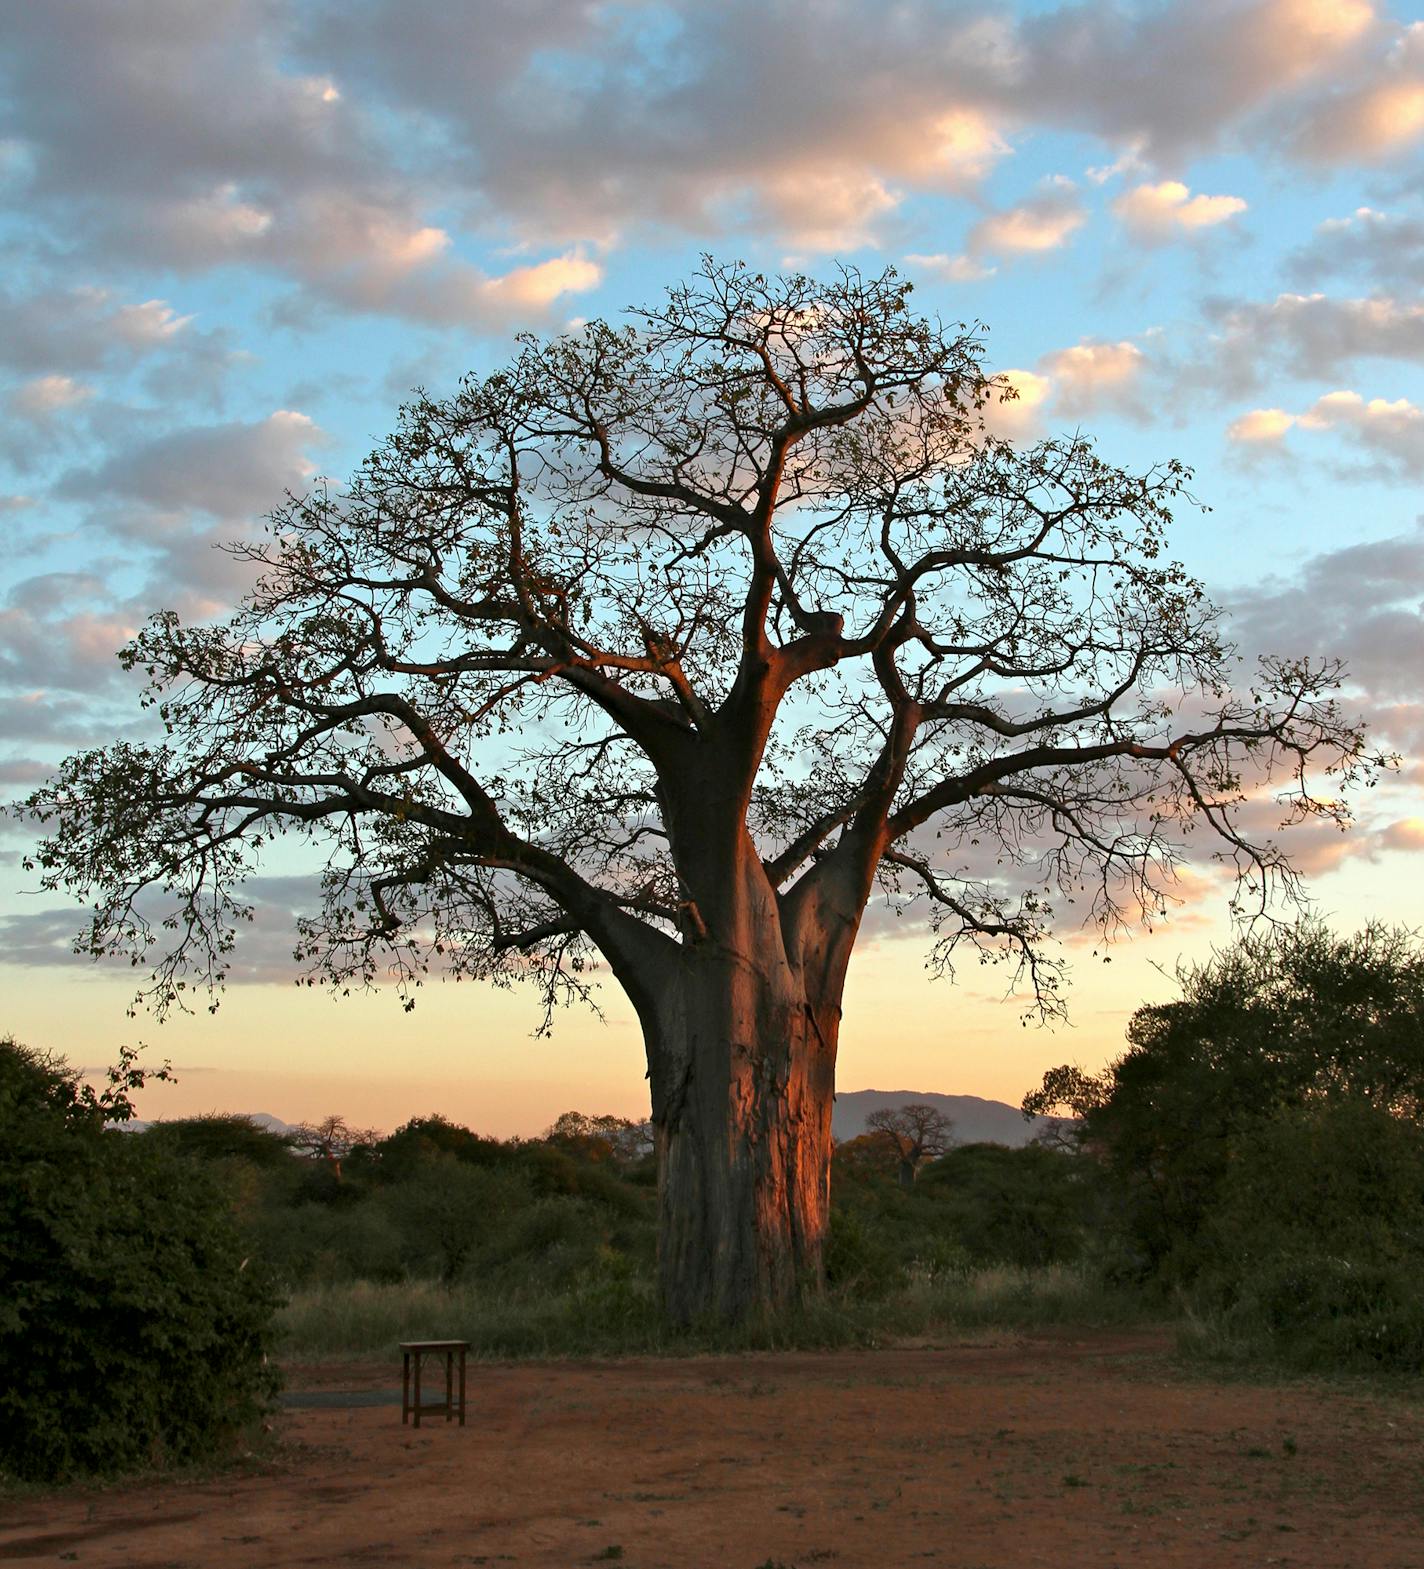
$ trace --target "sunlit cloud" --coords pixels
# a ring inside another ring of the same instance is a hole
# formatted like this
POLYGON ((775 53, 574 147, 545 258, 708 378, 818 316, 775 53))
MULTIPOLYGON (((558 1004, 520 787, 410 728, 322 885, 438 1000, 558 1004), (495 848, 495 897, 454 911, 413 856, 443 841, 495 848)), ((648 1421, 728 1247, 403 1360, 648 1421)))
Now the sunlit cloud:
POLYGON ((31 378, 13 389, 7 397, 7 406, 12 414, 30 420, 43 420, 59 411, 87 401, 93 396, 93 388, 66 375, 52 374, 31 378))
POLYGON ((1228 427, 1228 438, 1233 442, 1251 444, 1278 442, 1296 422, 1298 417, 1278 408, 1252 410, 1236 418, 1228 427))
POLYGON ((1059 248, 1087 221, 1087 214, 1082 206, 1072 182, 1060 178, 1050 182, 1039 195, 1015 206, 989 215, 974 225, 968 236, 967 247, 970 254, 1038 253, 1059 248))
POLYGON ((1142 350, 1129 341, 1121 340, 1116 342, 1084 342, 1051 353, 1038 363, 1053 385, 1055 411, 1067 417, 1073 417, 1105 407, 1135 406, 1138 401, 1138 383, 1146 361, 1142 350))
POLYGON ((997 269, 965 254, 954 254, 944 253, 924 254, 910 253, 904 259, 906 264, 920 274, 955 283, 974 282, 993 276, 997 269))
POLYGON ((985 410, 985 424, 992 434, 1011 440, 1031 439, 1040 429, 1044 405, 1051 391, 1051 384, 1047 378, 1027 369, 1010 368, 999 373, 1001 380, 1013 395, 1009 400, 992 402, 985 410))
POLYGON ((1246 210, 1248 205, 1242 198, 1228 195, 1192 195, 1185 184, 1175 179, 1156 183, 1143 183, 1117 198, 1112 205, 1115 213, 1137 238, 1149 241, 1158 241, 1216 226, 1246 210))
POLYGON ((1327 163, 1384 161, 1410 151, 1424 136, 1424 23, 1416 22, 1407 29, 1377 68, 1360 81, 1340 87, 1326 97, 1302 123, 1296 145, 1305 156, 1327 163))
POLYGON ((1246 446, 1277 447, 1290 429, 1316 433, 1329 432, 1350 437, 1352 455, 1369 457, 1395 478, 1410 479, 1424 475, 1424 410, 1405 399, 1366 398, 1353 390, 1340 390, 1324 395, 1300 413, 1292 414, 1278 408, 1253 410, 1232 422, 1227 431, 1229 440, 1246 446))

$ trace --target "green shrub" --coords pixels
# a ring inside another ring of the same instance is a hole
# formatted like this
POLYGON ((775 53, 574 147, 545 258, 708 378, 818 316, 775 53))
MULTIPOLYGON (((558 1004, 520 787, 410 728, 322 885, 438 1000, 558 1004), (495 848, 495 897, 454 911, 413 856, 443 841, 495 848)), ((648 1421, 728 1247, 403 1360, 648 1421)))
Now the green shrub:
POLYGON ((468 1163, 451 1154, 436 1154, 408 1168, 409 1174, 381 1192, 379 1202, 397 1240, 403 1263, 409 1272, 437 1275, 447 1285, 458 1279, 482 1245, 487 1245, 504 1230, 512 1214, 530 1203, 529 1187, 518 1173, 468 1163))
POLYGON ((1415 1372, 1424 1367, 1424 1132, 1412 1118, 1399 1117, 1361 1097, 1284 1109, 1250 1137, 1232 1141, 1217 1200, 1204 1222, 1203 1239, 1209 1262, 1200 1272, 1193 1295, 1206 1345, 1308 1368, 1381 1367, 1415 1372))
POLYGON ((266 1357, 277 1299, 259 1268, 249 1265, 222 1190, 200 1166, 147 1139, 104 1128, 105 1106, 84 1095, 73 1074, 40 1053, 0 1040, 0 1472, 41 1482, 214 1456, 266 1407, 276 1383, 266 1357))

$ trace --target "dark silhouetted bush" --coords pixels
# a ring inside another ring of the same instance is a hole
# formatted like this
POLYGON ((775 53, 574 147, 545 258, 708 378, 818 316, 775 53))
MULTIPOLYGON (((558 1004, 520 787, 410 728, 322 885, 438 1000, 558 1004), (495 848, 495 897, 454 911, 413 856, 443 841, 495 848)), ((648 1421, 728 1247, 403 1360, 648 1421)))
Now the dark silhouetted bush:
POLYGON ((105 1115, 117 1108, 86 1093, 70 1070, 8 1038, 0 1042, 0 1471, 19 1479, 47 1481, 213 1457, 262 1412, 276 1387, 266 1356, 277 1298, 258 1268, 249 1266, 226 1196, 204 1167, 143 1136, 105 1130, 105 1115))

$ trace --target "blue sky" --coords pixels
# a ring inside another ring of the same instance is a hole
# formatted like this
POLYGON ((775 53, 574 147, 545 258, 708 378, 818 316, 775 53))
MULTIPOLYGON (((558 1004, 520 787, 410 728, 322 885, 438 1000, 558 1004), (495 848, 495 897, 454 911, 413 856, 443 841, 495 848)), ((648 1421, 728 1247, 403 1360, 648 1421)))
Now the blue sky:
MULTIPOLYGON (((1352 669, 1350 701, 1405 764, 1362 803, 1352 836, 1306 833, 1296 851, 1321 908, 1344 926, 1374 915, 1417 923, 1417 856, 1424 847, 1420 485, 1424 464, 1424 12, 1358 0, 1219 0, 1150 4, 589 3, 585 0, 347 0, 134 0, 5 0, 0 87, 0 510, 9 547, 0 561, 0 777, 9 796, 37 783, 67 750, 138 732, 133 689, 111 656, 152 609, 219 615, 242 583, 215 543, 243 536, 284 491, 348 473, 417 384, 437 393, 507 357, 516 331, 549 332, 653 298, 708 251, 768 267, 893 266, 914 280, 921 308, 988 324, 989 358, 1022 392, 999 421, 1015 437, 1084 428, 1121 464, 1184 457, 1210 515, 1182 515, 1174 550, 1226 606, 1244 652, 1339 653, 1352 669)), ((497 1131, 531 1130, 569 1105, 638 1112, 644 1090, 635 1030, 614 998, 607 1029, 570 1015, 551 1042, 529 1040, 533 1001, 448 987, 409 1023, 384 996, 338 1005, 291 989, 283 968, 303 884, 290 867, 268 880, 247 968, 219 1011, 157 1028, 125 1017, 130 982, 68 956, 75 915, 36 893, 20 866, 26 834, 3 830, 4 1028, 90 1063, 139 1033, 188 1071, 158 1111, 230 1105, 294 1116, 339 1109, 384 1125, 435 1106, 497 1131)), ((1073 1031, 1023 1032, 990 983, 931 987, 912 940, 875 939, 856 962, 842 1047, 842 1083, 1018 1096, 1055 1061, 1102 1062, 1136 1003, 1170 989, 1157 968, 1226 936, 1224 887, 1204 868, 1187 880, 1177 921, 1100 964, 1079 940, 1073 1031)))

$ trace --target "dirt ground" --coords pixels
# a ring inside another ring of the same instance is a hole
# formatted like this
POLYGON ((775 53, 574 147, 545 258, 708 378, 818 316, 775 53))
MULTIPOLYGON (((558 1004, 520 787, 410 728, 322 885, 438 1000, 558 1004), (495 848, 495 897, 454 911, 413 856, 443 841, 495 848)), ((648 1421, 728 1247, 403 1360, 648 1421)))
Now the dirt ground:
MULTIPOLYGON (((616 1562, 630 1569, 850 1569, 924 1565, 1004 1569, 1041 1564, 1083 1569, 1284 1565, 1307 1569, 1419 1569, 1424 1563, 1424 1399, 1321 1387, 1209 1383, 1174 1369, 1164 1335, 1075 1333, 879 1351, 471 1367, 469 1426, 403 1428, 397 1403, 295 1407, 279 1420, 279 1458, 236 1475, 64 1492, 0 1509, 0 1562, 217 1569, 251 1566, 468 1565, 573 1566, 616 1562)), ((398 1391, 398 1368, 333 1364, 292 1370, 295 1398, 363 1392, 369 1402, 398 1391)))

